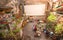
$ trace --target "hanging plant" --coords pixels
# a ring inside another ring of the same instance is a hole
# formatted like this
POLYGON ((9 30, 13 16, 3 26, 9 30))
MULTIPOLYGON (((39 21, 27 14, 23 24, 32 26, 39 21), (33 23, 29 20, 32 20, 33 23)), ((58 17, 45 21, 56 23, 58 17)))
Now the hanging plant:
POLYGON ((54 22, 56 19, 56 17, 51 11, 50 14, 47 19, 51 22, 54 22))
POLYGON ((55 27, 55 33, 57 34, 61 34, 62 30, 62 26, 63 24, 57 24, 55 27))
POLYGON ((17 29, 13 30, 14 33, 18 33, 20 30, 20 28, 15 28, 17 29))
POLYGON ((48 22, 46 26, 46 28, 51 28, 52 26, 52 22, 48 22))

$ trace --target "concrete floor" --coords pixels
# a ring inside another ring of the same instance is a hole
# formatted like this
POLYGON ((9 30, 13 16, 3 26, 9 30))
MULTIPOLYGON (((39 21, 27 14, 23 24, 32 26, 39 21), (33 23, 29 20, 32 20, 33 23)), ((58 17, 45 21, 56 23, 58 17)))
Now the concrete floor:
POLYGON ((52 40, 48 38, 49 39, 46 38, 44 33, 42 33, 41 37, 34 37, 34 34, 33 29, 32 29, 34 24, 37 24, 34 22, 29 23, 31 22, 29 22, 24 28, 23 30, 24 34, 23 32, 24 37, 23 40, 52 40))

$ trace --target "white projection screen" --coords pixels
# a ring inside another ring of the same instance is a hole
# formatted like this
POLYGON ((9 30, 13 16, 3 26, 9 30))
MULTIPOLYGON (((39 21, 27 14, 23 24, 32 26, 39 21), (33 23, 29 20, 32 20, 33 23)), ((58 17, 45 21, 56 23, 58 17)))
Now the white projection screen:
POLYGON ((25 5, 24 7, 24 11, 26 15, 26 16, 30 16, 39 15, 45 15, 45 11, 46 5, 45 4, 42 4, 38 5, 25 5))

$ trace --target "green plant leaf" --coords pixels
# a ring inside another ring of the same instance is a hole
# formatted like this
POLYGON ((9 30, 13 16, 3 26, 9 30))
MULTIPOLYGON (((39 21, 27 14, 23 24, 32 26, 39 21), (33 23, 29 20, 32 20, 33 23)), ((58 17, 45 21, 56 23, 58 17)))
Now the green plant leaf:
POLYGON ((50 14, 47 19, 52 22, 56 20, 56 16, 54 15, 52 14, 54 13, 50 13, 50 14))

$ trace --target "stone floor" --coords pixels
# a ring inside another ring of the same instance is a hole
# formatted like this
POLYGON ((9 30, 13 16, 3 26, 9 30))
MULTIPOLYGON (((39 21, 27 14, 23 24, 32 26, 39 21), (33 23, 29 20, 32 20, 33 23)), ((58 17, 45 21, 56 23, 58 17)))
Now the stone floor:
POLYGON ((24 33, 23 32, 24 36, 23 40, 51 40, 49 37, 48 39, 46 38, 44 33, 42 33, 41 37, 34 37, 34 34, 33 29, 32 29, 34 24, 37 24, 34 22, 30 22, 24 27, 23 31, 24 33))

